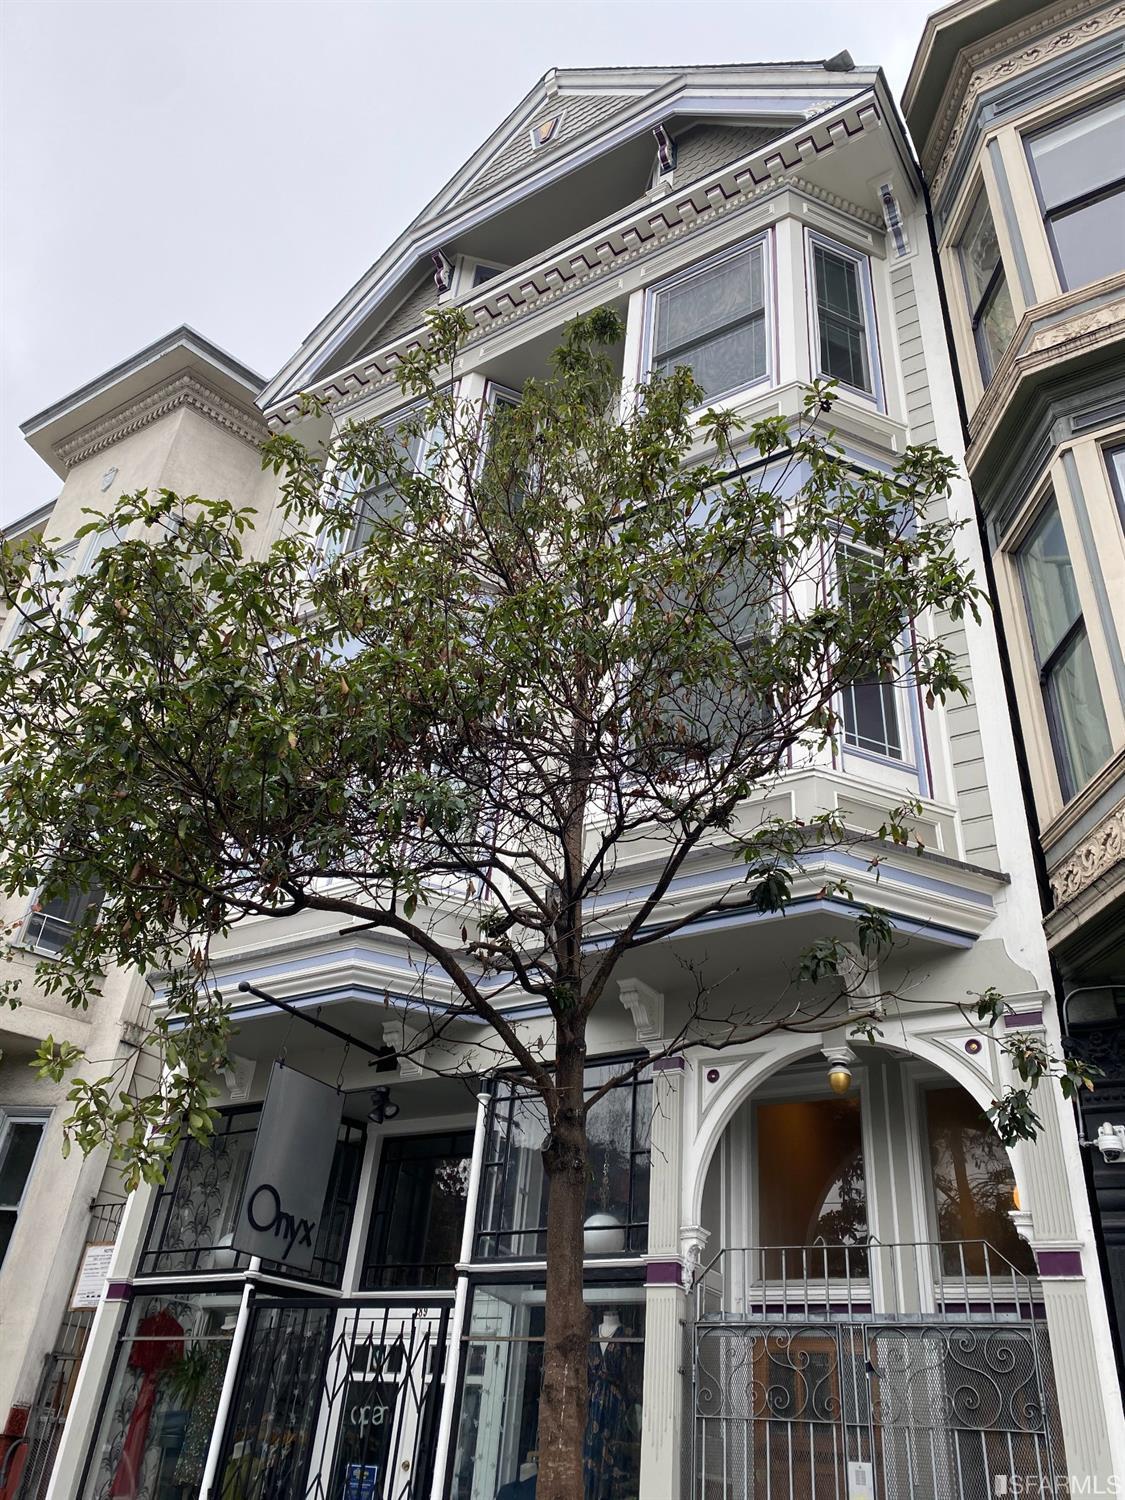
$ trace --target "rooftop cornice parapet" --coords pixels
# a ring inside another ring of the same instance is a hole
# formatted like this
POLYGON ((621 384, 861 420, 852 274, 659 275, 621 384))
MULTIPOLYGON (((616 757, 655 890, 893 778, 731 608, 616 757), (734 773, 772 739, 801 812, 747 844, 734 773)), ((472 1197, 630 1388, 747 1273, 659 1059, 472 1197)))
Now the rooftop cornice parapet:
MULTIPOLYGON (((470 344, 572 291, 620 272, 641 254, 649 252, 773 192, 792 187, 851 216, 871 229, 883 230, 882 215, 794 177, 801 167, 843 143, 885 124, 884 112, 873 91, 866 91, 841 106, 682 189, 647 199, 558 247, 552 255, 535 259, 487 282, 485 286, 453 304, 462 308, 476 325, 470 344)), ((390 383, 401 355, 424 344, 426 331, 416 328, 308 388, 338 411, 367 398, 390 383)), ((300 403, 291 395, 264 409, 272 427, 285 426, 300 414, 300 403)))
POLYGON ((1065 0, 1058 4, 1045 6, 1016 25, 1007 27, 975 45, 961 49, 952 68, 933 123, 924 140, 917 141, 919 152, 930 181, 935 201, 942 194, 966 128, 983 92, 1035 69, 1055 57, 1083 45, 1125 23, 1125 4, 1118 0, 1104 7, 1091 6, 1090 0, 1065 0))
POLYGON ((183 408, 190 408, 257 450, 268 433, 267 427, 254 413, 235 404, 194 374, 185 372, 75 433, 54 447, 58 457, 68 469, 104 450, 122 439, 183 408))

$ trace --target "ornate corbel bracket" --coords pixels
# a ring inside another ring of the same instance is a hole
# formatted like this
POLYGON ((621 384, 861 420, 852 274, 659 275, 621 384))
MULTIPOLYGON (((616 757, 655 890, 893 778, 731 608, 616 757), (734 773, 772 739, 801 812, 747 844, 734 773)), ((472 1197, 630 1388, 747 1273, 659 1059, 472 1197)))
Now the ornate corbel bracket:
POLYGON ((633 1019, 638 1043, 650 1050, 657 1050, 664 1040, 664 996, 642 981, 630 978, 620 981, 618 986, 621 1003, 629 1012, 633 1019))

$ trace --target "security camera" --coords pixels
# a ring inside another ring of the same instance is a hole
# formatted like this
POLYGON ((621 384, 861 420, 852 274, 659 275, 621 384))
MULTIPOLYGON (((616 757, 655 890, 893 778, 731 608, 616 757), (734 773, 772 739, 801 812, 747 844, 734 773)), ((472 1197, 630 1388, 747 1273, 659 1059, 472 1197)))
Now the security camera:
POLYGON ((1115 1125, 1107 1121, 1102 1123, 1098 1128, 1094 1143, 1102 1155, 1106 1163, 1113 1164, 1121 1163, 1125 1158, 1125 1125, 1119 1124, 1115 1125))

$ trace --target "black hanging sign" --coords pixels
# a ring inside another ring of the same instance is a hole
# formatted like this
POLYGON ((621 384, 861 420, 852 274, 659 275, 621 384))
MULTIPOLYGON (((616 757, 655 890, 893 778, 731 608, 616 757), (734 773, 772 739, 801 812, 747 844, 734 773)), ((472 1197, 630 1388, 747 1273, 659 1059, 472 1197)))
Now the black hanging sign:
POLYGON ((234 1249, 294 1269, 309 1270, 312 1265, 342 1116, 343 1096, 337 1089, 294 1070, 279 1061, 273 1066, 232 1239, 234 1249))

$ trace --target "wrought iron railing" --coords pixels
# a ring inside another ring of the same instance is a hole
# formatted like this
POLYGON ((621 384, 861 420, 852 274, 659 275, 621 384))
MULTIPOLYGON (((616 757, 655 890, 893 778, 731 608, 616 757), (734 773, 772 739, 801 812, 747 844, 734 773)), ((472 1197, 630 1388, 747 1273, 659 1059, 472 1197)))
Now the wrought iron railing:
POLYGON ((873 1239, 861 1244, 765 1247, 725 1250, 697 1274, 692 1366, 691 1489, 692 1500, 727 1500, 734 1495, 770 1500, 876 1496, 888 1500, 984 1500, 993 1494, 1055 1494, 1062 1453, 1044 1309, 1035 1279, 985 1241, 883 1244, 873 1239))
POLYGON ((1037 1279, 984 1240, 883 1243, 873 1237, 861 1242, 724 1249, 696 1274, 696 1321, 738 1318, 790 1320, 794 1318, 843 1319, 918 1318, 963 1321, 1042 1317, 1037 1279))

